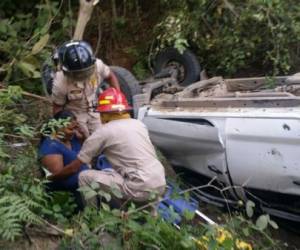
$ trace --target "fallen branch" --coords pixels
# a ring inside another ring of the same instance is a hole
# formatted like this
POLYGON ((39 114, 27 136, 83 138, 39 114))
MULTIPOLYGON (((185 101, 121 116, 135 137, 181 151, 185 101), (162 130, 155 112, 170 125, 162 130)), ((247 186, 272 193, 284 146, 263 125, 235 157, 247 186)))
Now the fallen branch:
MULTIPOLYGON (((19 139, 31 141, 40 141, 40 138, 32 137, 34 138, 29 138, 24 136, 11 134, 5 133, 1 133, 1 135, 5 137, 9 137, 19 139)), ((12 145, 8 145, 11 146, 16 147, 13 143, 12 145)))
POLYGON ((51 104, 52 104, 51 100, 45 97, 34 94, 24 91, 22 91, 22 95, 36 99, 38 99, 42 101, 47 102, 51 104))
POLYGON ((239 14, 235 11, 235 7, 232 3, 227 0, 223 0, 223 2, 226 8, 230 10, 234 15, 236 18, 239 18, 239 14))
MULTIPOLYGON (((41 100, 45 102, 52 103, 51 100, 45 97, 38 95, 25 91, 22 90, 22 95, 32 98, 41 100)), ((2 83, 0 83, 0 91, 6 91, 7 89, 7 87, 2 83)))
POLYGON ((50 223, 46 220, 41 218, 41 221, 51 228, 58 232, 60 234, 64 236, 66 236, 70 237, 70 234, 66 232, 64 232, 66 231, 50 223))

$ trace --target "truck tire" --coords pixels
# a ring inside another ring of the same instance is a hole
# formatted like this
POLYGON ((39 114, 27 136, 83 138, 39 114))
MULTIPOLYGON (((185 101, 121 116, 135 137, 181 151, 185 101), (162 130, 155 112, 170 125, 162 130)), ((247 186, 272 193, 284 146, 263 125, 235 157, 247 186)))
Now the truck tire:
POLYGON ((133 96, 141 93, 141 88, 137 80, 130 71, 122 67, 116 66, 111 66, 110 68, 114 73, 118 79, 120 86, 121 90, 124 94, 130 106, 134 105, 133 104, 133 96))
POLYGON ((173 48, 166 48, 157 55, 154 60, 154 70, 155 74, 157 74, 168 68, 176 68, 179 72, 177 79, 179 84, 183 86, 186 86, 199 80, 200 80, 200 76, 201 68, 198 60, 194 53, 187 49, 186 49, 182 55, 177 49, 173 48))

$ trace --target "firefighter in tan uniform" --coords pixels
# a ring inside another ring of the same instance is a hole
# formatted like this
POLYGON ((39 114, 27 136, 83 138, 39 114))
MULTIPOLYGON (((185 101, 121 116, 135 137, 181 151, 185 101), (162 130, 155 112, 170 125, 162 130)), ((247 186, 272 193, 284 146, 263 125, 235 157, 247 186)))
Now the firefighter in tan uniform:
POLYGON ((97 182, 103 190, 110 192, 112 187, 118 187, 122 194, 125 200, 129 199, 140 202, 147 201, 153 193, 159 195, 163 194, 166 184, 164 168, 158 159, 153 145, 150 140, 147 129, 143 123, 135 119, 131 119, 129 114, 130 108, 123 94, 119 91, 113 88, 109 88, 100 95, 99 102, 97 110, 101 112, 101 117, 103 125, 90 136, 84 143, 81 150, 74 161, 66 166, 72 172, 76 172, 82 163, 90 163, 93 157, 101 153, 105 154, 114 171, 106 171, 88 170, 79 174, 79 186, 89 185, 93 182, 97 182))
POLYGON ((96 96, 97 87, 103 80, 107 80, 112 87, 119 89, 119 84, 116 77, 107 65, 104 64, 100 59, 96 59, 89 44, 83 41, 70 41, 61 46, 58 53, 58 58, 62 69, 55 74, 52 91, 53 112, 54 114, 63 109, 66 109, 74 113, 83 133, 86 137, 94 131, 101 125, 99 113, 94 112, 93 107, 94 101, 97 97, 96 96))

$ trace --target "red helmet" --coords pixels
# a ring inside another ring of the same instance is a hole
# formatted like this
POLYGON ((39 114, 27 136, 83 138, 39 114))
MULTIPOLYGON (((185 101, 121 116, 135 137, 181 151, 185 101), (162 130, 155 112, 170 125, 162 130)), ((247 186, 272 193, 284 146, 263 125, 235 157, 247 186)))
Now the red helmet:
POLYGON ((98 105, 96 109, 97 111, 102 112, 117 112, 128 111, 132 110, 132 107, 128 105, 128 103, 125 96, 121 91, 114 88, 109 88, 102 92, 99 96, 98 101, 98 105))

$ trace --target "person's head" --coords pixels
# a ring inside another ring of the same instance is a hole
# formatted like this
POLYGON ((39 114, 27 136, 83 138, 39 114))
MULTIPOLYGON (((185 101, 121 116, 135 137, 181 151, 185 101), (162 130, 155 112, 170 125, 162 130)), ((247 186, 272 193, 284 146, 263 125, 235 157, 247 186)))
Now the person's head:
POLYGON ((44 137, 47 136, 56 138, 64 141, 69 140, 73 137, 75 130, 77 126, 77 122, 75 117, 74 114, 66 110, 62 110, 57 113, 45 124, 44 125, 41 131, 44 137))
POLYGON ((74 131, 78 125, 76 119, 75 115, 71 112, 66 110, 62 110, 55 114, 53 118, 57 121, 62 121, 62 124, 60 129, 59 127, 57 133, 61 133, 65 140, 70 140, 74 134, 74 131))
POLYGON ((127 119, 130 118, 130 112, 133 108, 129 106, 125 96, 124 95, 121 91, 114 88, 108 88, 103 92, 99 95, 98 102, 98 107, 95 109, 100 112, 101 116, 101 119, 102 123, 106 123, 113 120, 123 119, 127 119))
POLYGON ((69 78, 76 81, 83 81, 89 79, 95 71, 95 65, 96 59, 93 53, 91 46, 87 42, 83 41, 76 40, 74 41, 69 41, 64 43, 58 50, 58 57, 63 73, 69 78))

